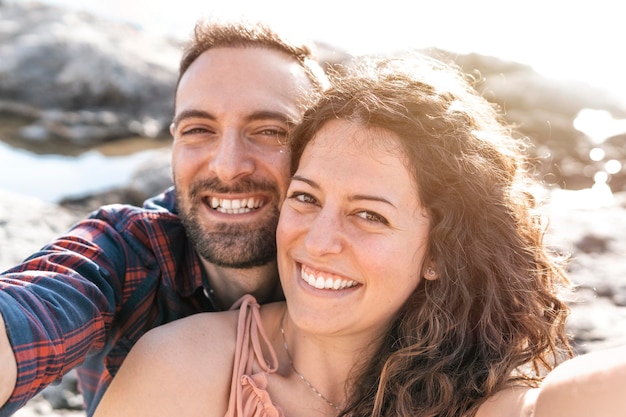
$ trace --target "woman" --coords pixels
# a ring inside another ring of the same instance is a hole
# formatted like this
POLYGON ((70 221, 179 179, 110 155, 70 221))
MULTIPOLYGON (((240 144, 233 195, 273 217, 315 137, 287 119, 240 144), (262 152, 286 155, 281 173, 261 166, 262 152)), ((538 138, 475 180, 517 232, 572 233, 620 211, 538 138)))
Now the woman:
POLYGON ((546 415, 558 416, 549 401, 568 401, 569 383, 556 377, 545 399, 538 387, 544 375, 572 353, 564 331, 568 309, 558 294, 570 286, 559 261, 542 246, 543 229, 531 191, 533 183, 523 161, 523 147, 499 121, 497 112, 475 92, 458 70, 426 58, 366 61, 336 81, 326 96, 307 112, 305 119, 294 131, 291 145, 293 177, 281 213, 277 232, 278 264, 286 302, 260 306, 249 296, 239 301, 240 311, 196 315, 153 330, 135 346, 101 403, 95 416, 321 416, 531 416, 536 402, 546 415))

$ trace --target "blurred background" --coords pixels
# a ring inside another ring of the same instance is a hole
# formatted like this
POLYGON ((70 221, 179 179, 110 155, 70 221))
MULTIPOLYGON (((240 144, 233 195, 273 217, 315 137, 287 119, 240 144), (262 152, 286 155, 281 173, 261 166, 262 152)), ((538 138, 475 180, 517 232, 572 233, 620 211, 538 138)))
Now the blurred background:
POLYGON ((407 3, 397 0, 370 2, 318 0, 314 2, 234 0, 224 1, 82 0, 0 0, 0 163, 0 188, 55 202, 127 185, 139 165, 154 158, 155 150, 169 146, 168 126, 181 41, 185 41, 198 17, 243 17, 265 20, 291 34, 317 43, 321 59, 331 64, 340 63, 350 55, 391 53, 406 49, 435 49, 447 52, 471 74, 478 70, 485 81, 480 87, 488 98, 502 105, 510 121, 519 125, 519 132, 533 139, 542 174, 548 184, 570 189, 583 189, 599 182, 616 191, 623 190, 624 136, 626 129, 626 82, 621 34, 622 16, 618 2, 601 0, 566 3, 550 1, 451 0, 407 3))

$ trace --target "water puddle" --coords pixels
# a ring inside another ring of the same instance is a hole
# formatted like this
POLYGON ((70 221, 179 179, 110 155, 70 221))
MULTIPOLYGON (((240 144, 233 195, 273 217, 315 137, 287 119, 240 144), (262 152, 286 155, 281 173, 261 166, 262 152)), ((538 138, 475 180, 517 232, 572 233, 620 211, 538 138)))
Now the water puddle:
POLYGON ((92 149, 78 149, 60 144, 43 143, 39 144, 30 144, 26 147, 9 133, 16 125, 2 120, 0 132, 0 189, 36 197, 49 202, 56 202, 65 197, 83 195, 125 185, 139 166, 148 161, 160 149, 171 146, 171 140, 159 139, 133 138, 107 143, 92 149))

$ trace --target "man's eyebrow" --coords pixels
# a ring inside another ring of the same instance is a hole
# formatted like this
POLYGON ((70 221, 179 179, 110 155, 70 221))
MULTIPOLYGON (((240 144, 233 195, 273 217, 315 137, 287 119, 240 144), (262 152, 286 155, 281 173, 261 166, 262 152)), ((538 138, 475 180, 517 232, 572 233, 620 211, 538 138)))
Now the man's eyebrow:
POLYGON ((274 111, 270 111, 264 110, 266 111, 257 111, 252 113, 246 117, 246 121, 269 120, 274 120, 291 125, 295 124, 297 122, 293 118, 286 114, 281 112, 274 111))
POLYGON ((201 118, 205 119, 216 120, 215 116, 205 111, 199 110, 187 110, 177 114, 173 120, 174 127, 179 124, 182 120, 192 118, 201 118))
MULTIPOLYGON (((296 122, 291 117, 284 113, 273 111, 256 111, 246 116, 245 120, 249 122, 251 121, 266 120, 275 120, 290 125, 294 125, 296 122)), ((191 118, 199 118, 213 120, 218 120, 215 116, 208 112, 201 110, 186 110, 175 116, 173 123, 175 126, 183 120, 191 118)))

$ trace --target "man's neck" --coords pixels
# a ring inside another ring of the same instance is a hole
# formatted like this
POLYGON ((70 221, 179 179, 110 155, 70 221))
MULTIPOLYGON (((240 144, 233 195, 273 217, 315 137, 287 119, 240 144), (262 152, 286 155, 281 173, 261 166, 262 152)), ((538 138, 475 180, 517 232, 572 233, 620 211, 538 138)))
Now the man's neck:
POLYGON ((277 267, 275 261, 262 266, 244 269, 221 267, 213 264, 200 257, 203 266, 208 277, 209 283, 211 287, 211 295, 214 301, 220 309, 227 310, 233 303, 246 294, 250 294, 254 296, 259 303, 263 303, 280 300, 284 299, 278 276, 277 267))

